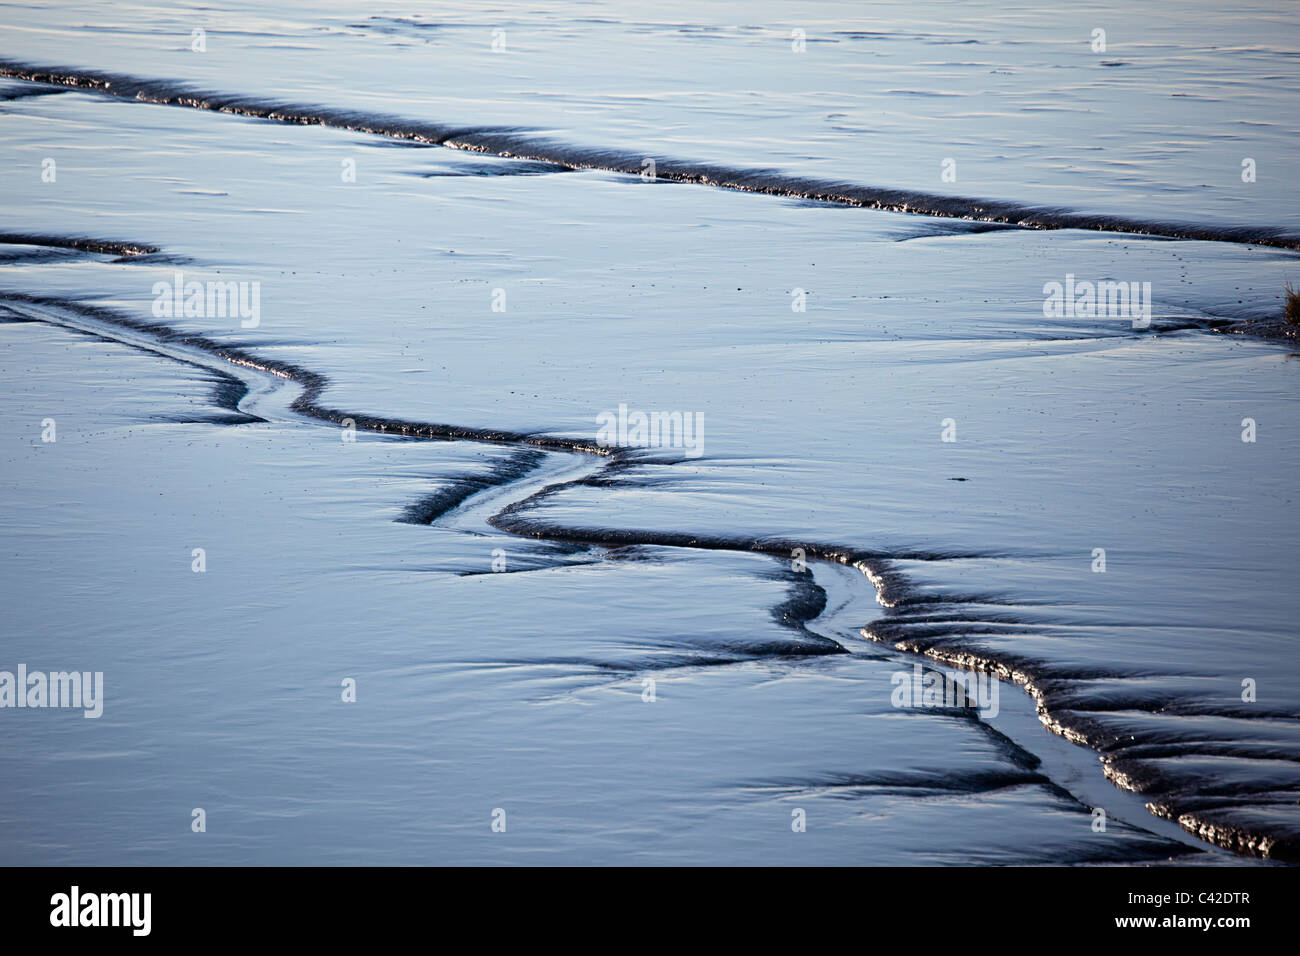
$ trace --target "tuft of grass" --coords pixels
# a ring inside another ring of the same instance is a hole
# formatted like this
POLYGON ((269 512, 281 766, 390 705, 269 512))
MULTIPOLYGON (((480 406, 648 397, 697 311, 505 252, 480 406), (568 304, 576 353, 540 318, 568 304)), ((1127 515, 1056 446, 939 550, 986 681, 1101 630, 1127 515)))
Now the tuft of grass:
POLYGON ((1295 288, 1288 282, 1285 287, 1285 302, 1284 315, 1289 325, 1300 325, 1300 289, 1295 288))

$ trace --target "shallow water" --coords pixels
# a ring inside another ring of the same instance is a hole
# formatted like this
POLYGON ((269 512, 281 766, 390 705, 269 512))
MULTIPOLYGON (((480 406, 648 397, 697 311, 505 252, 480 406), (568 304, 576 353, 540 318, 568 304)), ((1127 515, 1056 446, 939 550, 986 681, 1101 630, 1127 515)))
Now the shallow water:
MULTIPOLYGON (((5 657, 0 668, 104 670, 106 715, 7 710, 0 843, 8 862, 599 862, 690 863, 1239 862, 1213 842, 1258 855, 1295 856, 1299 749, 1291 476, 1299 459, 1290 351, 1209 331, 1218 322, 1275 313, 1296 254, 1259 245, 980 225, 450 150, 371 134, 152 104, 14 79, 3 81, 0 289, 3 307, 5 657), (925 656, 1002 673, 999 710, 894 706, 895 682, 925 656), (703 415, 702 446, 592 455, 599 414, 620 407, 703 415), (1043 284, 1070 276, 1152 283, 1151 321, 1045 316, 1043 284), (257 326, 228 315, 157 316, 155 287, 180 280, 258 282, 257 326), (95 237, 159 250, 118 249, 42 238, 95 237), (192 808, 208 810, 208 832, 190 833, 192 808), (447 441, 403 440, 399 426, 447 441)), ((786 26, 726 27, 728 11, 596 18, 585 5, 503 16, 507 51, 491 52, 492 26, 467 11, 432 29, 416 18, 281 5, 271 14, 86 9, 8 8, 4 60, 114 72, 246 97, 478 127, 524 127, 548 141, 863 184, 1222 229, 1287 230, 1295 184, 1273 174, 1295 133, 1276 123, 1293 94, 1294 28, 1265 6, 1215 23, 1218 51, 1180 22, 1099 9, 1122 66, 1100 66, 1080 30, 1025 9, 998 22, 881 5, 879 33, 824 4, 796 55, 786 26), (1208 154, 1233 157, 1244 139, 1262 174, 1242 184, 1235 158, 1203 189, 1208 154), (1042 118, 1046 104, 1114 124, 1114 135, 1042 118), (962 146, 956 183, 921 170, 962 146), (207 52, 189 51, 189 23, 207 22, 207 52)))

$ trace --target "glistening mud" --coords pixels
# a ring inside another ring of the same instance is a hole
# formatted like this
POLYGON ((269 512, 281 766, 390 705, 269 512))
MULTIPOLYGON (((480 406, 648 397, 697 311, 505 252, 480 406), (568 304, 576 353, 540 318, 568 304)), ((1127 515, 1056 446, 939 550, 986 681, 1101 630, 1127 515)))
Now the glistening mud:
POLYGON ((453 5, 373 16, 341 0, 240 1, 192 21, 147 0, 103 16, 91 0, 5 8, 0 86, 0 290, 0 577, 7 582, 3 671, 104 673, 104 720, 50 708, 5 709, 5 858, 23 864, 451 863, 840 865, 1261 864, 1294 855, 1300 738, 1294 486, 1300 454, 1291 339, 1216 333, 1277 330, 1296 276, 1293 104, 1299 94, 1285 9, 1133 11, 1103 1, 1087 30, 1052 10, 914 1, 858 24, 842 6, 813 4, 788 23, 670 0, 649 16, 599 15, 566 0, 496 13, 453 5))
MULTIPOLYGON (((509 128, 468 128, 306 105, 276 103, 238 95, 195 90, 176 82, 0 60, 0 76, 75 89, 147 103, 213 111, 289 124, 314 125, 547 164, 564 169, 597 169, 644 176, 645 157, 617 149, 584 147, 553 142, 533 132, 509 128)), ((1300 250, 1300 235, 1281 226, 1225 227, 1080 214, 1064 209, 1037 208, 1004 201, 992 201, 790 176, 771 169, 746 169, 671 159, 655 159, 653 177, 664 180, 899 212, 1042 229, 1073 229, 1257 245, 1300 250)))
MULTIPOLYGON (((1287 814, 1261 815, 1257 807, 1271 796, 1251 790, 1249 813, 1232 813, 1244 794, 1220 795, 1145 765, 1135 754, 1166 756, 1181 750, 1149 741, 1123 742, 1078 711, 1080 696, 1059 691, 1073 681, 1107 677, 1096 669, 1071 672, 1029 659, 981 654, 969 641, 981 634, 1033 629, 1014 614, 991 610, 1014 603, 996 595, 918 593, 895 564, 900 561, 936 562, 997 557, 989 554, 873 551, 789 538, 740 538, 682 532, 562 526, 530 515, 538 504, 576 487, 601 488, 636 480, 637 460, 629 451, 553 436, 379 417, 322 405, 328 383, 324 376, 291 363, 263 358, 248 350, 223 346, 208 337, 179 333, 165 325, 144 323, 110 309, 47 297, 5 291, 3 297, 15 315, 113 336, 116 329, 124 343, 158 350, 176 360, 205 363, 213 359, 299 385, 299 393, 286 407, 298 415, 364 431, 428 440, 470 440, 525 448, 488 478, 467 477, 445 491, 406 506, 404 521, 428 524, 487 488, 508 487, 538 467, 544 449, 592 455, 606 460, 589 475, 546 485, 486 518, 491 525, 511 534, 577 545, 617 548, 644 546, 766 554, 786 561, 795 555, 854 568, 870 581, 887 616, 862 629, 862 637, 957 666, 989 671, 1004 680, 1023 685, 1035 700, 1042 724, 1067 739, 1102 752, 1108 777, 1116 784, 1148 795, 1151 811, 1178 821, 1185 829, 1228 849, 1279 859, 1294 859, 1296 846, 1287 814)), ((743 648, 746 656, 845 654, 845 646, 804 626, 824 611, 827 597, 820 587, 796 576, 790 599, 772 612, 777 620, 798 632, 793 641, 781 646, 750 643, 743 648)), ((245 380, 231 377, 225 395, 237 415, 251 414, 240 403, 249 390, 245 380)), ((1244 710, 1233 716, 1287 721, 1295 715, 1244 710)), ((1206 747, 1191 738, 1180 752, 1206 753, 1206 747)), ((1278 778, 1276 801, 1284 807, 1286 778, 1278 778)), ((1121 706, 1144 705, 1130 697, 1121 706)), ((866 784, 837 783, 855 790, 866 784)))

